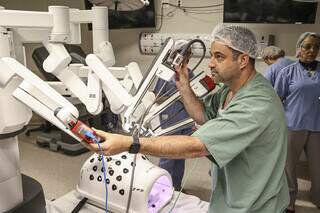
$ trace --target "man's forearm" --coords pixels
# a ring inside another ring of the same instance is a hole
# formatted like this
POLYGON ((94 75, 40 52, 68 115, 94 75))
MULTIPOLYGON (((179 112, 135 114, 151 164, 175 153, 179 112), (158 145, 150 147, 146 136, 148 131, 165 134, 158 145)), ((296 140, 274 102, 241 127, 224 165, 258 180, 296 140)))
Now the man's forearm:
POLYGON ((203 143, 197 137, 187 136, 182 136, 165 136, 145 138, 141 138, 140 141, 141 146, 140 151, 141 153, 146 154, 152 155, 160 157, 173 158, 171 159, 187 158, 202 157, 208 155, 207 149, 203 143))
POLYGON ((193 118, 196 122, 196 123, 200 124, 200 125, 205 123, 206 121, 205 117, 204 116, 204 106, 202 102, 198 99, 190 87, 180 91, 182 101, 186 110, 191 118, 193 118))

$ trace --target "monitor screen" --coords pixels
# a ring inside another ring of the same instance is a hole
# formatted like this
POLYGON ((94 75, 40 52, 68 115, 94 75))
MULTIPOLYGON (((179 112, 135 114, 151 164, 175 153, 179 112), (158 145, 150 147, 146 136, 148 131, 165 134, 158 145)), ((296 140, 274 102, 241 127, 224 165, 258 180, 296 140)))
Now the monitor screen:
POLYGON ((313 2, 305 2, 290 0, 224 0, 224 15, 223 19, 225 23, 286 23, 309 24, 314 24, 316 16, 317 8, 317 3, 313 2))
MULTIPOLYGON (((115 29, 136 28, 154 28, 155 26, 155 18, 156 16, 155 11, 154 0, 149 0, 150 4, 139 9, 124 11, 109 9, 108 13, 109 15, 109 29, 115 29)), ((85 0, 85 8, 90 10, 93 5, 89 1, 89 0, 85 0)), ((89 30, 91 28, 90 24, 89 26, 89 30)))

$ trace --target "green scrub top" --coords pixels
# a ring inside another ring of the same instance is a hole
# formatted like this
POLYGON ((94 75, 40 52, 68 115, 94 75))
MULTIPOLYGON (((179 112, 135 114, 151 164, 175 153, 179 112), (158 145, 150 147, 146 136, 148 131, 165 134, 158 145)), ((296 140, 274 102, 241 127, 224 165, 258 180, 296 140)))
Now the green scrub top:
POLYGON ((228 105, 222 110, 222 106, 229 89, 226 85, 213 95, 209 95, 204 101, 205 105, 205 116, 208 121, 197 130, 193 135, 201 140, 205 145, 207 149, 214 158, 218 166, 216 188, 211 197, 209 212, 214 213, 282 213, 289 204, 289 195, 285 172, 284 173, 287 151, 287 129, 285 121, 284 112, 280 100, 269 83, 261 74, 257 73, 254 78, 241 88, 235 95, 228 105))

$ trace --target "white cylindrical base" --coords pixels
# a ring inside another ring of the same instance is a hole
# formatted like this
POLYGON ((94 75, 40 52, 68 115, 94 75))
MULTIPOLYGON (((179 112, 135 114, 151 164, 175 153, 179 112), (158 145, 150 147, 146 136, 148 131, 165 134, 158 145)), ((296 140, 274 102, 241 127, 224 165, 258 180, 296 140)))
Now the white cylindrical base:
POLYGON ((21 177, 19 159, 19 154, 18 141, 17 137, 18 136, 0 140, 0 212, 5 212, 13 208, 19 204, 23 201, 23 195, 21 177))
MULTIPOLYGON (((21 130, 30 120, 32 116, 32 110, 24 104, 19 101, 12 96, 12 94, 21 83, 21 79, 17 77, 13 77, 11 81, 9 81, 5 87, 0 89, 0 134, 6 134, 21 130)), ((10 76, 7 78, 10 80, 10 76)), ((0 174, 1 172, 1 166, 0 168, 0 174)), ((1 79, 0 81, 1 84, 1 79)), ((0 77, 1 78, 1 74, 0 77)))

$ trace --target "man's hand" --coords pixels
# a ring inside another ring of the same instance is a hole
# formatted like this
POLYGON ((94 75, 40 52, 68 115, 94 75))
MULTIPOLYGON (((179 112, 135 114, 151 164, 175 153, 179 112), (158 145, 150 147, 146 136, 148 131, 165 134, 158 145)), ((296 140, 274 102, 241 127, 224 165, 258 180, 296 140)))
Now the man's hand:
MULTIPOLYGON (((118 134, 113 134, 92 128, 97 134, 97 135, 103 139, 104 139, 104 142, 100 144, 102 150, 105 154, 107 156, 114 155, 123 152, 128 151, 130 146, 132 143, 132 137, 118 134)), ((98 145, 93 143, 91 144, 85 143, 87 142, 82 141, 81 144, 90 150, 98 153, 100 151, 98 145)))
POLYGON ((206 122, 206 118, 204 116, 204 106, 202 102, 197 98, 192 89, 190 85, 187 65, 187 61, 183 63, 181 67, 176 67, 176 71, 178 76, 178 78, 176 78, 176 86, 180 93, 182 102, 183 102, 184 106, 188 113, 190 117, 194 119, 198 124, 203 124, 206 122))
POLYGON ((175 81, 176 79, 176 85, 177 89, 181 92, 187 89, 190 89, 190 86, 189 77, 187 63, 185 62, 180 66, 175 68, 176 70, 176 76, 175 81))

